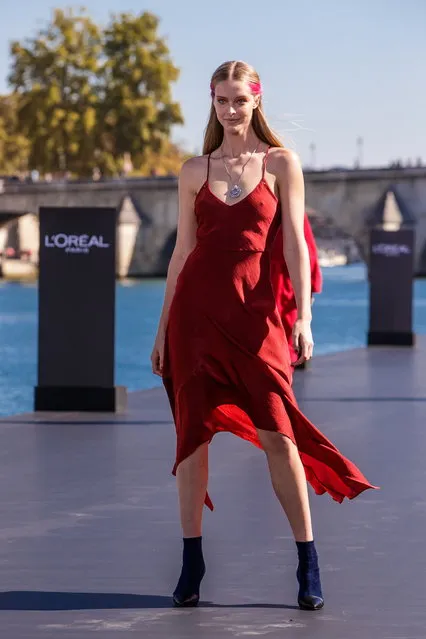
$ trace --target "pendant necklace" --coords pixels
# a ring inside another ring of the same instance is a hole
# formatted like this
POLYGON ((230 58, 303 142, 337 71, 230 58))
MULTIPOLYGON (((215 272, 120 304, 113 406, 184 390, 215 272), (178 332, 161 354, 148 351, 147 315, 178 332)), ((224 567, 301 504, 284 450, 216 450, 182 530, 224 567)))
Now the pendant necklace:
MULTIPOLYGON (((249 157, 244 164, 242 168, 241 173, 238 179, 229 190, 229 196, 234 199, 239 197, 242 193, 242 189, 239 185, 246 166, 251 159, 254 154, 257 150, 260 144, 260 139, 255 149, 251 152, 249 157)), ((229 178, 231 186, 233 180, 230 172, 228 168, 222 150, 222 158, 226 172, 229 178)))

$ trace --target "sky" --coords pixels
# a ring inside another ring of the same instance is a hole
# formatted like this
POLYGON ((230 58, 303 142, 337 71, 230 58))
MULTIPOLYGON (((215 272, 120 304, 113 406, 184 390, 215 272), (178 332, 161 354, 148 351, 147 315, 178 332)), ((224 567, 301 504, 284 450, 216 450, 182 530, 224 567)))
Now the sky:
MULTIPOLYGON (((160 18, 159 34, 165 37, 173 60, 180 70, 179 80, 173 85, 173 96, 181 105, 186 124, 174 128, 173 139, 191 152, 200 152, 210 103, 209 89, 210 77, 215 68, 226 60, 243 59, 257 68, 263 84, 265 113, 273 129, 279 133, 285 144, 299 153, 305 166, 320 168, 352 166, 358 157, 362 166, 387 166, 391 161, 414 162, 420 157, 426 165, 426 0, 236 0, 229 2, 198 0, 86 0, 83 4, 98 23, 106 23, 111 13, 152 11, 160 18)), ((77 3, 46 0, 20 0, 10 3, 5 3, 0 24, 0 93, 8 92, 9 41, 33 36, 50 19, 53 7, 81 6, 77 3)))

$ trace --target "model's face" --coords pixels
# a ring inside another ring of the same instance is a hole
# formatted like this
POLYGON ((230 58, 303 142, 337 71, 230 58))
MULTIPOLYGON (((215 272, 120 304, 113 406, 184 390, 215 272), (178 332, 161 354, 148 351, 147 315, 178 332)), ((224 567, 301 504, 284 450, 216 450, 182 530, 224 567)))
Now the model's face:
POLYGON ((215 88, 214 105, 216 112, 219 121, 227 132, 237 134, 241 131, 247 129, 252 119, 253 110, 258 106, 259 100, 259 96, 253 96, 248 83, 234 80, 226 80, 217 84, 215 88))

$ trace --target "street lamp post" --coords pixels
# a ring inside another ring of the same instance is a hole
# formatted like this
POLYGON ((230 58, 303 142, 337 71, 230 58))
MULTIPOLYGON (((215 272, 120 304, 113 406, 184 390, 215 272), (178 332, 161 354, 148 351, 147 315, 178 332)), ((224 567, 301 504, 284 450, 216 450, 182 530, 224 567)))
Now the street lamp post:
POLYGON ((311 154, 310 161, 311 168, 314 169, 316 165, 316 145, 313 141, 310 145, 310 150, 311 154))
POLYGON ((360 136, 359 136, 356 141, 357 147, 357 159, 356 163, 358 168, 362 168, 361 167, 363 163, 364 139, 360 136))

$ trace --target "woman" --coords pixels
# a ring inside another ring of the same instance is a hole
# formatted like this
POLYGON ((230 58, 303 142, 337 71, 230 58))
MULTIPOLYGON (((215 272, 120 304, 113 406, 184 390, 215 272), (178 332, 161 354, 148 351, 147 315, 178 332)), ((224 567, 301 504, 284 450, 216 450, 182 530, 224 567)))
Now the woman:
MULTIPOLYGON (((292 334, 295 323, 297 319, 297 305, 295 295, 286 263, 283 254, 283 240, 282 233, 277 233, 271 252, 271 281, 277 305, 277 309, 282 321, 288 344, 291 362, 291 364, 300 368, 306 367, 304 363, 298 364, 299 354, 294 347, 292 334)), ((304 221, 304 234, 308 249, 310 262, 311 302, 313 304, 313 294, 322 292, 322 273, 319 265, 315 239, 309 220, 308 216, 305 212, 304 221)))
POLYGON ((295 291, 298 313, 293 335, 302 362, 311 359, 312 349, 309 257, 303 231, 304 189, 302 172, 295 154, 284 148, 269 128, 262 110, 262 88, 256 71, 245 62, 225 62, 214 72, 210 87, 212 99, 210 117, 205 134, 203 156, 189 159, 182 168, 179 181, 179 215, 176 245, 168 270, 165 298, 151 359, 154 373, 161 375, 169 398, 177 432, 177 453, 173 471, 177 478, 183 538, 183 568, 172 599, 177 606, 195 606, 198 602, 200 584, 205 572, 201 543, 202 503, 213 509, 208 493, 208 445, 216 431, 229 431, 265 450, 274 490, 290 522, 298 550, 299 607, 316 611, 324 605, 312 528, 306 477, 319 495, 327 492, 339 502, 372 487, 359 470, 334 447, 299 410, 291 388, 291 365, 283 327, 277 312, 270 279, 270 248, 282 224, 284 255, 295 291))

